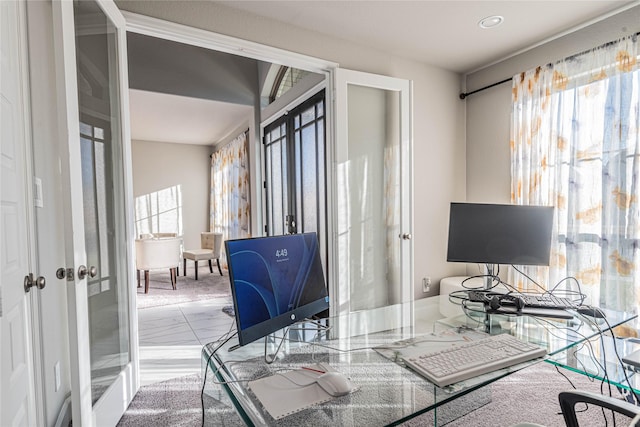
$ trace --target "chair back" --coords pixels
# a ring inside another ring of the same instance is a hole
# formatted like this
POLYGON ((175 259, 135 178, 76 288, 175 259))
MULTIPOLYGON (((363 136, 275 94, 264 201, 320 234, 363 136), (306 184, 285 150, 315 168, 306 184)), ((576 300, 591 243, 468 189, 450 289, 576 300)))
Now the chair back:
POLYGON ((136 251, 136 270, 149 270, 156 269, 173 268, 178 266, 180 261, 180 253, 182 238, 164 238, 160 239, 136 239, 135 243, 136 251))
POLYGON ((206 232, 201 232, 201 248, 206 249, 211 249, 213 252, 213 258, 216 259, 220 258, 221 251, 222 245, 222 240, 223 236, 222 233, 206 232))

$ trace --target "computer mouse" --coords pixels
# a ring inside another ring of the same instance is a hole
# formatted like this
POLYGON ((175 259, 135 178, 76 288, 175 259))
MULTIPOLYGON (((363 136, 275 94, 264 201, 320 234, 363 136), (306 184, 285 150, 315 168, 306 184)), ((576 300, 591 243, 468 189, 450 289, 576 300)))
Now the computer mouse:
POLYGON ((317 384, 331 396, 336 397, 345 395, 351 392, 353 388, 352 384, 346 376, 339 372, 331 371, 320 375, 316 380, 317 384))
POLYGON ((606 314, 597 307, 587 306, 580 306, 575 309, 579 314, 595 318, 606 318, 606 314))

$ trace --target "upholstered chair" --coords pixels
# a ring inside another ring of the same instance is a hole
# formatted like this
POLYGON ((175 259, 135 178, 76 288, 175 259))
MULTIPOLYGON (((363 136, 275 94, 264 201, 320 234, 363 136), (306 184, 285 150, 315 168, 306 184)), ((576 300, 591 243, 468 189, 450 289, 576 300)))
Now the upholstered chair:
POLYGON ((195 280, 198 280, 198 261, 208 260, 210 272, 213 273, 212 260, 216 260, 219 273, 223 275, 219 260, 222 247, 222 233, 206 232, 201 232, 201 248, 197 249, 185 250, 183 253, 183 269, 185 277, 187 273, 186 267, 188 259, 194 261, 195 271, 195 280))
POLYGON ((171 283, 174 290, 176 289, 176 285, 182 240, 181 238, 173 237, 174 238, 144 239, 138 239, 135 241, 136 249, 136 264, 138 283, 138 287, 140 287, 140 271, 145 271, 145 293, 149 292, 149 271, 152 270, 169 268, 171 277, 171 283))

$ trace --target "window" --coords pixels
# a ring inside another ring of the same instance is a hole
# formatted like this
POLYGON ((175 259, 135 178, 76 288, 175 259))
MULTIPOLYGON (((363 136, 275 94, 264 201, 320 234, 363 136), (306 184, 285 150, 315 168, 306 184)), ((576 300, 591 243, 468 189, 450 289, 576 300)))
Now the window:
POLYGON ((277 99, 293 87, 296 83, 310 73, 307 71, 285 66, 281 66, 275 79, 269 98, 269 103, 271 103, 277 99))
POLYGON ((616 309, 636 311, 640 285, 640 186, 640 146, 639 142, 640 114, 640 72, 638 65, 640 54, 636 37, 630 37, 594 49, 560 62, 528 71, 514 78, 511 139, 512 155, 512 202, 523 204, 552 205, 556 207, 551 263, 548 272, 527 272, 538 277, 550 289, 559 283, 563 289, 578 290, 587 297, 586 303, 616 309))
POLYGON ((168 233, 175 233, 179 236, 183 235, 182 216, 182 204, 181 185, 176 185, 151 193, 136 197, 135 202, 135 223, 136 235, 155 233, 161 232, 168 233))

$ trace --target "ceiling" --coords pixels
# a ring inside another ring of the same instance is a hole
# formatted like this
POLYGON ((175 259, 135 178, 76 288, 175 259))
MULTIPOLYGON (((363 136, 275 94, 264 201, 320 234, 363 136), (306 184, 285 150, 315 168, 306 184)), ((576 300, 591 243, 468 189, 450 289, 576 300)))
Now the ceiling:
POLYGON ((403 1, 399 0, 377 1, 237 1, 215 1, 222 5, 359 44, 423 62, 456 72, 465 73, 504 58, 513 53, 532 46, 627 5, 639 5, 638 1, 613 1, 609 0, 589 1, 574 0, 498 1, 427 1, 403 1), (494 29, 481 29, 478 25, 479 20, 492 15, 502 15, 505 21, 494 29))
POLYGON ((137 90, 131 89, 129 93, 131 124, 131 139, 136 140, 203 145, 211 145, 222 140, 235 130, 252 114, 253 108, 249 106, 202 99, 137 90))
MULTIPOLYGON (((464 74, 478 69, 543 42, 547 41, 623 8, 640 4, 640 1, 584 1, 580 0, 556 1, 456 1, 406 1, 398 0, 376 1, 363 0, 359 1, 279 1, 263 0, 259 1, 216 1, 225 6, 348 41, 363 46, 377 49, 464 74), (494 29, 480 29, 478 23, 481 19, 493 15, 502 15, 505 21, 494 29)), ((210 145, 225 138, 251 114, 251 107, 234 104, 136 90, 132 90, 130 97, 132 139, 165 142, 210 145)))

